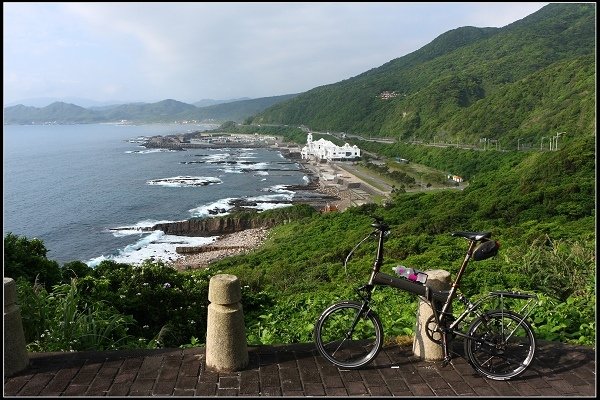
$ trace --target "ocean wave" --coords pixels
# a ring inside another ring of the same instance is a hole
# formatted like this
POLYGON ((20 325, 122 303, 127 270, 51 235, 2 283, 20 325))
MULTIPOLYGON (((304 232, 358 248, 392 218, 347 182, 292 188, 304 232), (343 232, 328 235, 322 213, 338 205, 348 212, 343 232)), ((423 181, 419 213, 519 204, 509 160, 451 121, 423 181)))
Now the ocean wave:
POLYGON ((137 235, 145 233, 144 229, 152 228, 156 224, 166 223, 179 222, 180 221, 160 220, 143 220, 133 225, 119 226, 120 227, 109 228, 105 231, 112 233, 114 237, 123 237, 133 235, 137 235))
POLYGON ((261 189, 261 191, 266 192, 273 192, 277 193, 290 195, 290 198, 293 197, 294 191, 286 189, 289 187, 286 185, 274 185, 269 187, 261 189))
POLYGON ((125 151, 126 154, 148 154, 152 153, 171 152, 178 152, 178 150, 167 149, 157 148, 152 148, 154 149, 138 150, 133 150, 125 151))
POLYGON ((194 208, 189 211, 192 217, 198 218, 207 217, 211 217, 227 215, 234 206, 229 203, 236 199, 234 198, 226 198, 211 203, 194 208))
POLYGON ((134 243, 126 246, 113 255, 103 255, 87 261, 87 265, 94 268, 104 260, 111 260, 120 263, 126 263, 134 265, 138 265, 147 260, 169 262, 183 257, 176 252, 176 247, 183 246, 200 246, 213 243, 219 236, 209 237, 191 237, 168 235, 161 231, 154 231, 147 234, 134 243))
POLYGON ((218 154, 214 154, 206 155, 206 162, 209 163, 215 163, 219 162, 224 161, 230 158, 230 153, 216 153, 218 154))
POLYGON ((149 185, 156 185, 170 187, 183 187, 204 186, 222 183, 221 179, 214 177, 181 176, 176 176, 176 177, 156 179, 145 182, 149 185))

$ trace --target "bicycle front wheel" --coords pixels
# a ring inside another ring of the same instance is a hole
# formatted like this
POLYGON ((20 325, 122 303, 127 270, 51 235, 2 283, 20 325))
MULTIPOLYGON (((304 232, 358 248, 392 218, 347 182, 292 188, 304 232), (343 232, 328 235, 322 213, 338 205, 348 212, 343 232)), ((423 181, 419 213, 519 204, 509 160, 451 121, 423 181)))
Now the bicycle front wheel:
POLYGON ((529 323, 520 315, 514 312, 506 310, 494 310, 484 314, 472 323, 468 332, 469 338, 464 340, 465 353, 472 367, 480 374, 493 380, 507 380, 522 374, 530 364, 533 359, 536 345, 533 331, 529 323))
POLYGON ((322 356, 332 363, 340 367, 351 369, 359 368, 373 360, 379 352, 383 343, 383 329, 379 318, 376 313, 368 308, 364 309, 362 303, 345 301, 331 306, 324 311, 317 321, 314 331, 314 337, 317 349, 322 356))

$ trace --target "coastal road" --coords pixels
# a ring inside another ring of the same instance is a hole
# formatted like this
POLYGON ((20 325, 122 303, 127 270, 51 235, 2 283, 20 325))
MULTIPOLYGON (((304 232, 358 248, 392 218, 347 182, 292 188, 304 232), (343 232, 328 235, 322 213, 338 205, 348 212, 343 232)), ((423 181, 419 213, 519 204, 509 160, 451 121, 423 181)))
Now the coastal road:
POLYGON ((390 194, 392 190, 392 186, 381 178, 378 174, 372 174, 365 171, 359 169, 354 165, 350 162, 341 162, 332 162, 332 164, 345 171, 369 187, 378 194, 382 196, 386 197, 390 194))

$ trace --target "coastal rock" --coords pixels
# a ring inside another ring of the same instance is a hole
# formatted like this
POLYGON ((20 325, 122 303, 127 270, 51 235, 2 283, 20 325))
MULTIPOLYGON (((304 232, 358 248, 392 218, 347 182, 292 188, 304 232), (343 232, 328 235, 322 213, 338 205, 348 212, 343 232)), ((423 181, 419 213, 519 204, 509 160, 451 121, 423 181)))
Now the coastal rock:
POLYGON ((176 252, 183 256, 175 260, 171 263, 172 267, 180 271, 207 267, 210 263, 224 258, 249 252, 259 247, 266 239, 268 235, 268 228, 256 228, 221 236, 211 245, 185 247, 178 247, 176 252))
POLYGON ((174 136, 155 136, 150 138, 144 145, 147 148, 164 148, 174 150, 179 150, 184 151, 181 138, 174 136))
POLYGON ((161 230, 168 235, 191 236, 215 236, 233 233, 243 231, 247 229, 266 228, 270 228, 276 224, 276 220, 262 219, 255 219, 251 218, 245 219, 234 217, 221 217, 219 218, 193 219, 183 221, 157 224, 149 228, 143 228, 147 231, 161 230))

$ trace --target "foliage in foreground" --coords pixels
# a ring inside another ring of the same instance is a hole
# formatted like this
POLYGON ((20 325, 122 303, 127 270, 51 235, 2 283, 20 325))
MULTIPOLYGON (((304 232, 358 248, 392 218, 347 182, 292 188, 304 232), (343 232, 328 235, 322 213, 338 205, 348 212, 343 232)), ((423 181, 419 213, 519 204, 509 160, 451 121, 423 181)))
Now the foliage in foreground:
MULTIPOLYGON (((373 215, 383 216, 392 228, 386 242, 384 271, 389 273, 395 264, 400 263, 422 269, 445 269, 456 275, 466 244, 448 233, 461 230, 490 230, 502 246, 498 257, 470 265, 460 290, 471 298, 492 290, 515 290, 535 292, 541 301, 531 317, 538 338, 591 345, 595 343, 595 161, 592 136, 583 136, 556 152, 512 155, 500 153, 473 157, 456 150, 449 152, 434 149, 421 153, 408 147, 390 148, 386 151, 413 151, 413 159, 429 160, 428 164, 452 166, 453 171, 472 171, 469 189, 410 194, 398 192, 384 207, 372 204, 351 208, 341 213, 315 214, 299 206, 278 210, 279 225, 272 229, 268 239, 259 249, 247 254, 220 260, 207 270, 178 272, 164 264, 149 262, 136 266, 105 261, 93 270, 79 261, 60 266, 46 257, 47 251, 41 241, 8 234, 5 238, 5 275, 17 279, 26 334, 31 348, 39 350, 129 347, 184 346, 203 343, 205 338, 208 282, 213 273, 227 273, 239 276, 243 289, 243 304, 249 344, 266 344, 311 341, 312 326, 321 311, 335 300, 354 298, 353 289, 366 282, 375 249, 375 241, 367 241, 356 251, 345 270, 343 264, 347 254, 370 230, 373 215)), ((405 335, 414 328, 416 299, 388 288, 377 288, 375 302, 388 336, 405 335)))
MULTIPOLYGON (((252 253, 223 260, 210 269, 179 272, 161 263, 146 262, 141 267, 105 261, 82 277, 46 289, 39 283, 32 284, 21 278, 17 279, 25 333, 30 351, 45 351, 188 346, 203 344, 205 339, 209 280, 215 273, 233 273, 241 278, 248 344, 311 342, 314 323, 322 310, 337 300, 357 298, 353 290, 368 278, 375 242, 368 241, 358 248, 344 271, 342 264, 346 254, 369 230, 369 216, 374 209, 365 206, 345 213, 309 217, 274 228, 270 238, 264 247, 252 253), (275 262, 275 254, 282 250, 290 258, 275 262), (346 229, 353 220, 352 234, 346 229)), ((503 249, 498 257, 471 265, 460 289, 468 296, 475 298, 488 291, 502 289, 536 292, 541 300, 531 317, 538 338, 590 345, 595 341, 595 254, 592 242, 540 239, 526 245, 503 249)), ((386 241, 388 260, 382 269, 389 273, 402 249, 410 254, 400 262, 426 269, 437 267, 446 269, 455 275, 464 244, 447 236, 402 238, 392 233, 386 241)), ((374 307, 382 319, 387 337, 410 335, 414 329, 416 297, 388 288, 378 288, 374 295, 374 307)))

